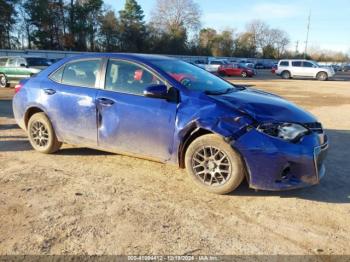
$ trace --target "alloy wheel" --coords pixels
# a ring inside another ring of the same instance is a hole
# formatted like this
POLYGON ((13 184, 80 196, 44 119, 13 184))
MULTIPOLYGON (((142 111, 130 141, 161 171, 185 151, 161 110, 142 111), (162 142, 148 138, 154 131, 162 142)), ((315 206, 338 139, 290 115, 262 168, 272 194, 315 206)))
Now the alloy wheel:
POLYGON ((225 152, 215 147, 211 146, 205 146, 200 148, 193 154, 192 161, 192 168, 194 173, 199 180, 203 183, 210 186, 220 186, 226 183, 230 179, 232 166, 228 156, 225 152))
POLYGON ((41 122, 38 121, 33 123, 30 130, 30 134, 33 141, 37 146, 43 148, 47 146, 49 142, 49 132, 46 126, 41 122))

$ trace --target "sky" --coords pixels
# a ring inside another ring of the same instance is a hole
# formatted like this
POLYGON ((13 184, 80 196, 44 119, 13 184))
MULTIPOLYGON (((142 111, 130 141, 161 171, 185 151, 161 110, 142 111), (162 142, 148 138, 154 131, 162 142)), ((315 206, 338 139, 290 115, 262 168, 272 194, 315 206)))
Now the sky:
MULTIPOLYGON (((313 48, 328 49, 350 53, 350 0, 242 0, 193 0, 200 5, 202 13, 202 26, 214 28, 219 31, 229 28, 234 29, 239 32, 244 30, 247 23, 254 19, 260 19, 267 23, 270 27, 282 29, 288 33, 291 40, 289 50, 295 50, 298 42, 298 48, 300 52, 304 52, 309 12, 311 11, 311 18, 309 40, 309 47, 313 48)), ((145 13, 147 22, 150 18, 150 14, 156 2, 155 0, 137 0, 142 7, 145 13)), ((105 0, 105 3, 118 11, 124 7, 125 0, 105 0)))

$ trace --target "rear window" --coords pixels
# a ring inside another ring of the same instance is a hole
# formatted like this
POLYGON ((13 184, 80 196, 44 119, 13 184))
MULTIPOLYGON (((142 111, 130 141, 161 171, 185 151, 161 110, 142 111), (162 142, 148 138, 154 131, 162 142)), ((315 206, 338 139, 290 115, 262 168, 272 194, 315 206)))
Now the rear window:
POLYGON ((0 66, 5 66, 8 59, 6 58, 0 58, 0 66))
POLYGON ((302 62, 300 61, 293 61, 292 64, 293 67, 301 67, 302 66, 302 62))
POLYGON ((287 61, 281 61, 280 64, 280 66, 289 66, 289 62, 287 61))

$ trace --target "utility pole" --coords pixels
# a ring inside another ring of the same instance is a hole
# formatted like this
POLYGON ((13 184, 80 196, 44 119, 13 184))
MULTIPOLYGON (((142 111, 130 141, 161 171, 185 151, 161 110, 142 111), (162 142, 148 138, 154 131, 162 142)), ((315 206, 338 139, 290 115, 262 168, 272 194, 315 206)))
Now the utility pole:
POLYGON ((296 45, 295 54, 297 55, 299 52, 299 41, 296 41, 296 45))
POLYGON ((304 59, 306 59, 308 45, 309 37, 310 26, 311 20, 311 10, 310 10, 308 19, 307 30, 306 40, 305 44, 304 59))

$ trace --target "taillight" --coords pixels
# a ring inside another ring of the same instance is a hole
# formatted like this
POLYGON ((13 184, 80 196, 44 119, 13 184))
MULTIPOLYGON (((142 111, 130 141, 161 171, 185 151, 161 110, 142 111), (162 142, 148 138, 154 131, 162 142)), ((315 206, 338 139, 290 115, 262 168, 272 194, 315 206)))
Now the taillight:
POLYGON ((16 85, 15 88, 15 93, 18 93, 21 89, 23 86, 24 85, 20 83, 16 85))

